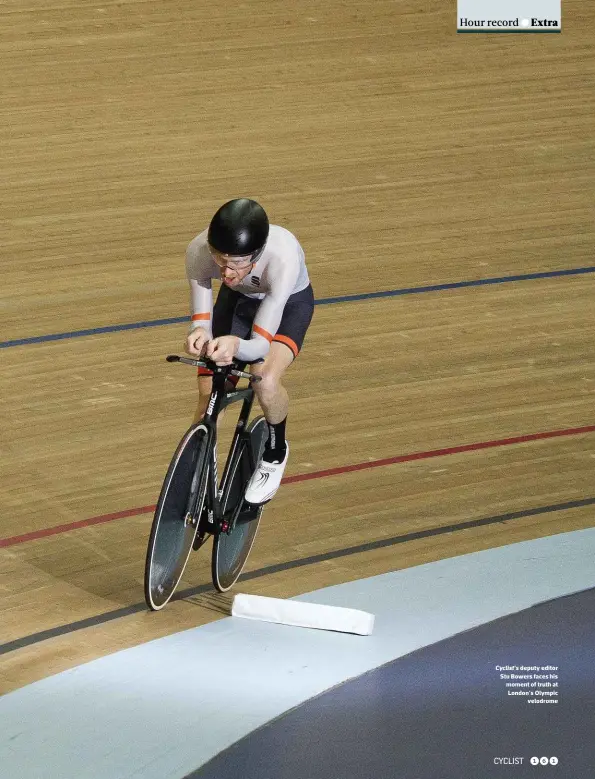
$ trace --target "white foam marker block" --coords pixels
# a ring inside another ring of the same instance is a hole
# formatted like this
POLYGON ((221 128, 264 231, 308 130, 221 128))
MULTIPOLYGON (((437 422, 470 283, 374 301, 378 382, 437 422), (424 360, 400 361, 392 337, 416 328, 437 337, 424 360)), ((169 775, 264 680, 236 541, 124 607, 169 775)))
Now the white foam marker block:
POLYGON ((374 615, 360 610, 310 603, 301 601, 280 599, 268 597, 244 594, 235 594, 232 606, 232 616, 294 626, 350 633, 361 635, 368 635, 372 633, 374 622, 374 615))

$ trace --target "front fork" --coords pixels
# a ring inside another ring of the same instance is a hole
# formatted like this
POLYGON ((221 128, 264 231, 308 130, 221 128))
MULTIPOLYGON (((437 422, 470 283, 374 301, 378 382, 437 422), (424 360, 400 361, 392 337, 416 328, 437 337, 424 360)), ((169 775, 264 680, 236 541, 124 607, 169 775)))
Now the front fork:
MULTIPOLYGON (((198 513, 200 498, 204 491, 204 478, 208 479, 209 475, 208 466, 204 459, 203 452, 200 452, 197 461, 204 463, 200 473, 197 467, 194 473, 184 519, 185 525, 197 527, 200 520, 198 513)), ((210 442, 213 431, 208 424, 202 445, 207 452, 210 448, 210 442)), ((207 491, 209 486, 207 483, 207 491)))

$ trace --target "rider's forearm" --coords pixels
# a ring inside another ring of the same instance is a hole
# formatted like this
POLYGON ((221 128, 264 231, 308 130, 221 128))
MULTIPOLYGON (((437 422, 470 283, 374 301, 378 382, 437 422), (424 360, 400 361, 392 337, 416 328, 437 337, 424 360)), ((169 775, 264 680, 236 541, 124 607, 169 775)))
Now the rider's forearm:
POLYGON ((189 324, 188 333, 189 335, 199 328, 203 330, 207 333, 207 339, 211 340, 212 336, 211 321, 204 319, 196 320, 193 318, 189 324))
POLYGON ((204 282, 200 282, 194 279, 190 279, 190 306, 191 318, 189 330, 191 332, 199 326, 209 333, 210 338, 212 334, 212 316, 213 300, 212 291, 209 285, 204 282))
POLYGON ((238 350, 235 356, 238 360, 245 362, 251 362, 265 357, 268 353, 270 347, 270 343, 268 339, 258 334, 253 334, 249 340, 239 339, 239 345, 238 350))

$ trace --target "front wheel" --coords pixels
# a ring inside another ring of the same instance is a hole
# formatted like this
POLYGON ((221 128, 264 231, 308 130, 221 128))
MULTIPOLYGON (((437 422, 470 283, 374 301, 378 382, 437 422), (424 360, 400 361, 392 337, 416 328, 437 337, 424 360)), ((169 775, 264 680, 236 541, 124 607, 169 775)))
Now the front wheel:
POLYGON ((268 426, 264 417, 260 416, 253 420, 231 463, 223 486, 222 505, 223 514, 232 522, 230 532, 223 530, 215 535, 212 556, 212 578, 215 588, 221 592, 227 591, 235 584, 245 565, 256 536, 262 512, 263 506, 250 506, 244 502, 244 496, 248 482, 263 453, 268 434, 268 426))
POLYGON ((195 538, 207 490, 208 458, 210 439, 209 431, 205 425, 200 424, 190 428, 181 441, 172 459, 161 490, 154 517, 146 556, 144 585, 146 602, 150 609, 158 610, 164 607, 172 596, 183 574, 195 538))

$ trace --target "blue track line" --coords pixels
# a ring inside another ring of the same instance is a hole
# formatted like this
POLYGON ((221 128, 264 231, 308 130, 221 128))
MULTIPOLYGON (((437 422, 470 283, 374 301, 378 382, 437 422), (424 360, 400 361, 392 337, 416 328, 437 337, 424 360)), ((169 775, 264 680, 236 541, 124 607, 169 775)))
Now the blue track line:
MULTIPOLYGON (((492 285, 515 282, 595 273, 595 266, 581 268, 569 269, 465 281, 423 286, 317 299, 315 305, 325 305, 399 296, 464 288, 492 285)), ((6 348, 94 335, 114 332, 184 323, 188 321, 188 316, 184 316, 102 327, 9 340, 0 342, 0 348, 6 348)))

